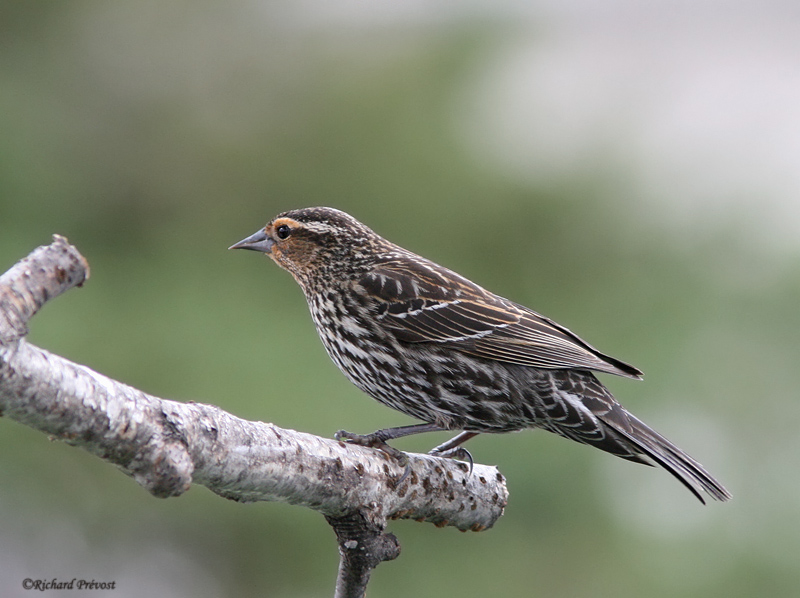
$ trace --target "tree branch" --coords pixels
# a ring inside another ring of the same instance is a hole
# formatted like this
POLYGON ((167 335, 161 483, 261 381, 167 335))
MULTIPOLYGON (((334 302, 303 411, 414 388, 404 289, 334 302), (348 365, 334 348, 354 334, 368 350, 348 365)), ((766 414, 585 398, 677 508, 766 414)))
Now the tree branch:
POLYGON ((494 467, 475 465, 471 475, 465 463, 409 453, 410 475, 398 485, 403 469, 382 452, 277 427, 273 424, 242 420, 213 405, 178 402, 157 398, 27 343, 27 322, 48 300, 85 281, 89 274, 88 263, 66 239, 56 235, 51 245, 38 248, 0 277, 0 413, 113 463, 157 497, 179 496, 194 483, 203 485, 223 497, 240 501, 279 501, 309 507, 324 514, 339 538, 342 561, 336 596, 361 596, 373 567, 400 554, 395 537, 383 533, 387 519, 408 518, 461 529, 479 531, 491 527, 502 514, 508 498, 504 477, 494 467))
POLYGON ((358 598, 365 595, 366 589, 372 570, 383 561, 396 559, 400 552, 400 546, 395 535, 383 533, 383 525, 375 522, 369 511, 361 509, 340 517, 325 517, 334 530, 339 544, 340 562, 334 598, 358 598))

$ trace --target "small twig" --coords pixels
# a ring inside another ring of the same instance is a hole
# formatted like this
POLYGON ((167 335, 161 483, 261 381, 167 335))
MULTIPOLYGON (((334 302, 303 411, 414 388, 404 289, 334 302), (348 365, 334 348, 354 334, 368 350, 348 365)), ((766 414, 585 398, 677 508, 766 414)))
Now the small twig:
POLYGON ((88 277, 88 263, 63 237, 55 236, 52 245, 38 248, 0 277, 0 414, 84 449, 116 465, 157 497, 179 496, 197 482, 223 497, 241 501, 280 501, 312 508, 324 514, 337 533, 342 558, 336 596, 361 596, 373 566, 397 556, 400 550, 395 537, 384 533, 387 519, 408 518, 477 531, 491 527, 502 514, 508 496, 503 476, 494 467, 475 465, 471 476, 466 464, 424 455, 409 454, 410 474, 400 485, 395 483, 403 469, 380 451, 280 428, 268 423, 245 421, 211 405, 170 401, 150 395, 36 347, 25 341, 28 320, 50 299, 75 286, 80 286, 88 277))

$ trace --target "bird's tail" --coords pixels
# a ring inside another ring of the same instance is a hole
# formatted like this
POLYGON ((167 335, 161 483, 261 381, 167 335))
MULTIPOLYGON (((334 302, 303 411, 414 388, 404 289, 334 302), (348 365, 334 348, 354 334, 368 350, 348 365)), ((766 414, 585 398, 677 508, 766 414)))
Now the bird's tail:
MULTIPOLYGON (((730 499, 731 495, 724 486, 705 470, 703 466, 667 439, 653 430, 636 417, 626 411, 629 426, 621 426, 612 421, 603 420, 612 430, 634 448, 636 452, 647 457, 670 473, 690 490, 705 505, 705 501, 698 490, 698 486, 716 500, 725 501, 730 499)), ((635 458, 631 460, 643 461, 635 458)))

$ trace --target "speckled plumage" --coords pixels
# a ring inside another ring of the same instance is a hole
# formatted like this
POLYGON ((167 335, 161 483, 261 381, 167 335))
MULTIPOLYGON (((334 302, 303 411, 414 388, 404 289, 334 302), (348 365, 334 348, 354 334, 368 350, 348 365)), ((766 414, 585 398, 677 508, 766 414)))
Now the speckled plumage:
MULTIPOLYGON (((439 429, 495 433, 538 427, 636 462, 657 463, 669 471, 702 500, 698 486, 715 499, 726 500, 731 496, 701 465, 625 410, 591 372, 595 371, 639 379, 642 374, 637 368, 601 353, 564 327, 529 309, 494 294, 451 271, 386 240, 344 212, 328 208, 308 208, 281 213, 258 232, 233 247, 263 251, 293 276, 304 291, 318 333, 330 357, 355 385, 380 402, 439 429)), ((386 436, 397 437, 411 431, 386 436)))

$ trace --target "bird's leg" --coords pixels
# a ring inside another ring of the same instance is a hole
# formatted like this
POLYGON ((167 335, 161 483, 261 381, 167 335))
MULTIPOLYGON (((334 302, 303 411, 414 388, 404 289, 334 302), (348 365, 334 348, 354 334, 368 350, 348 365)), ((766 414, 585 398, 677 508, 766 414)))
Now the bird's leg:
POLYGON ((382 429, 370 434, 362 435, 351 433, 344 430, 337 431, 333 438, 352 444, 375 448, 394 458, 399 464, 405 468, 404 472, 396 482, 396 486, 403 482, 410 473, 410 467, 407 455, 403 452, 388 445, 386 441, 410 435, 427 432, 442 431, 442 428, 434 424, 417 424, 405 426, 382 429))
POLYGON ((431 455, 448 458, 452 457, 451 453, 461 450, 466 450, 459 446, 477 435, 480 432, 463 431, 449 440, 433 448, 429 453, 431 455))
POLYGON ((444 443, 433 448, 428 454, 434 456, 445 458, 465 460, 469 462, 469 473, 471 474, 474 463, 471 453, 460 445, 470 439, 478 435, 478 432, 463 431, 444 443))
POLYGON ((418 424, 382 429, 376 431, 370 434, 362 435, 351 433, 344 430, 339 430, 334 436, 335 439, 345 441, 352 444, 377 448, 383 448, 387 441, 415 434, 428 432, 443 431, 444 429, 437 425, 425 423, 427 424, 418 424))

